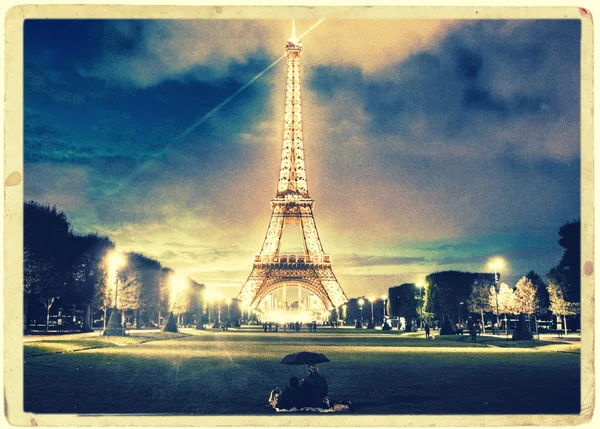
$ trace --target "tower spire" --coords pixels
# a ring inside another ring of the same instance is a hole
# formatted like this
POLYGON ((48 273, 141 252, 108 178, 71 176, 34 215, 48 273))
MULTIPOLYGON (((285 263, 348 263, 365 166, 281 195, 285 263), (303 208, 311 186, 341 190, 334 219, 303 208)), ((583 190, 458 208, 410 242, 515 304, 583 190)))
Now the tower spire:
POLYGON ((299 44, 300 40, 297 38, 296 34, 296 30, 295 19, 293 19, 292 26, 292 30, 290 38, 287 41, 295 45, 299 44))
POLYGON ((296 36, 295 20, 292 22, 292 33, 286 45, 287 69, 284 125, 280 174, 277 192, 277 198, 309 198, 306 179, 304 157, 301 100, 300 65, 300 60, 302 52, 302 46, 300 41, 296 36))

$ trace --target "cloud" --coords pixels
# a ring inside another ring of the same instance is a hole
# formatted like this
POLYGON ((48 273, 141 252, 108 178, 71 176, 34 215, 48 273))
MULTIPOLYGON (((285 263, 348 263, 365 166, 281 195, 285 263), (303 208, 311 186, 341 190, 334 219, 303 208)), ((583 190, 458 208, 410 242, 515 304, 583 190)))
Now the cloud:
MULTIPOLYGON (((310 75, 310 88, 321 94, 318 103, 336 102, 341 104, 351 91, 357 98, 352 105, 362 111, 357 117, 368 117, 371 135, 378 135, 387 146, 394 146, 404 154, 435 156, 471 157, 492 159, 507 152, 520 157, 549 158, 568 162, 579 155, 579 57, 577 52, 580 31, 578 21, 524 21, 519 23, 499 21, 478 21, 455 27, 447 36, 434 45, 376 73, 367 75, 359 69, 329 65, 315 68, 310 75), (498 37, 498 32, 511 34, 505 37, 498 37), (493 136, 493 145, 486 141, 493 136), (486 151, 480 150, 484 141, 486 151)), ((351 122, 356 115, 342 106, 334 117, 344 116, 351 122)))
POLYGON ((304 108, 309 186, 318 202, 327 199, 326 227, 336 232, 326 238, 334 236, 341 249, 350 242, 339 237, 356 230, 363 245, 376 237, 386 243, 459 237, 465 234, 494 234, 545 228, 549 234, 564 220, 579 216, 579 21, 480 21, 457 26, 436 44, 387 69, 369 75, 356 67, 326 66, 313 69, 308 79, 304 108))
MULTIPOLYGON (((143 87, 156 85, 165 80, 187 78, 209 80, 224 74, 231 74, 231 64, 245 66, 237 68, 238 73, 246 74, 248 65, 257 57, 276 59, 281 55, 291 29, 290 20, 175 20, 149 21, 116 20, 106 21, 103 42, 103 52, 92 62, 81 65, 78 69, 82 75, 96 77, 113 83, 143 87)), ((306 61, 308 67, 321 64, 339 64, 356 66, 368 73, 373 72, 400 61, 436 40, 454 25, 454 21, 438 21, 326 20, 303 38, 307 50, 306 61)), ((298 35, 302 33, 313 25, 317 20, 297 20, 298 35)))
POLYGON ((155 85, 164 80, 178 79, 184 76, 192 76, 199 80, 209 80, 229 72, 230 63, 247 64, 264 50, 264 44, 275 43, 264 22, 258 21, 249 22, 243 20, 223 21, 219 20, 169 21, 147 20, 149 21, 107 21, 104 53, 89 66, 82 66, 78 69, 83 75, 95 77, 121 84, 145 87, 155 85), (117 48, 123 46, 131 47, 120 52, 117 48))
POLYGON ((423 257, 390 256, 369 255, 348 254, 340 254, 335 257, 336 265, 339 266, 350 266, 357 267, 376 266, 399 265, 408 265, 425 263, 426 259, 423 257))
POLYGON ((58 78, 52 78, 45 73, 39 67, 32 63, 26 62, 24 68, 24 81, 29 90, 29 96, 47 103, 58 104, 62 103, 79 106, 83 104, 88 99, 88 94, 75 91, 66 83, 58 78))
MULTIPOLYGON (((69 213, 80 213, 85 210, 87 203, 87 193, 89 186, 89 174, 84 168, 75 166, 64 166, 58 170, 55 165, 44 163, 35 163, 27 166, 24 177, 24 185, 25 201, 32 200, 40 203, 56 206, 58 210, 65 211, 69 213)), ((82 219, 78 216, 68 216, 74 227, 79 227, 82 219)))

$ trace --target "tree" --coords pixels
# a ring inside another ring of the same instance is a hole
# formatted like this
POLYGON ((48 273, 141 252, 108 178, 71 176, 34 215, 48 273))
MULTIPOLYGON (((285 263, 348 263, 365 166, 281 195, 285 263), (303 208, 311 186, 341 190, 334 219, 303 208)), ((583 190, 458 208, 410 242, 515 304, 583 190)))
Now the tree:
MULTIPOLYGON (((535 287, 531 281, 525 275, 517 282, 515 291, 514 292, 514 309, 515 313, 522 313, 528 315, 528 316, 535 313, 538 306, 535 287)), ((528 324, 532 324, 530 320, 528 324)), ((531 331, 531 326, 528 327, 531 331)))
POLYGON ((168 268, 163 268, 160 270, 159 281, 159 292, 158 299, 156 304, 157 308, 157 325, 160 326, 161 314, 165 314, 169 309, 169 279, 174 273, 172 269, 168 268))
POLYGON ((470 312, 475 312, 480 313, 481 317, 483 334, 485 332, 485 326, 484 313, 487 312, 494 311, 490 303, 490 285, 487 281, 480 283, 475 280, 471 294, 467 300, 467 304, 470 312))
MULTIPOLYGON (((499 288, 498 297, 498 313, 507 316, 516 312, 516 309, 513 291, 506 283, 501 283, 499 288)), ((489 303, 495 310, 496 306, 496 290, 495 286, 490 286, 490 299, 489 303)), ((508 329, 508 325, 504 328, 508 329)))
POLYGON ((412 320, 418 315, 417 308, 417 301, 416 297, 417 289, 415 284, 411 283, 407 283, 389 289, 390 297, 389 295, 390 305, 390 314, 396 317, 403 317, 405 320, 406 331, 409 332, 412 330, 412 320))
POLYGON ((565 334, 567 334, 567 321, 566 316, 578 314, 580 309, 579 303, 568 302, 565 298, 565 294, 562 286, 553 280, 550 280, 548 284, 548 290, 550 302, 550 311, 557 316, 562 316, 564 326, 565 334))
POLYGON ((103 267, 107 253, 115 246, 107 237, 101 237, 96 234, 83 235, 85 236, 75 235, 70 236, 70 258, 72 266, 69 281, 67 282, 66 301, 75 307, 80 305, 84 307, 84 317, 82 331, 87 332, 92 331, 92 307, 96 304, 99 291, 104 289, 106 280, 104 275, 105 271, 103 267))
MULTIPOLYGON (((516 284, 514 292, 514 297, 515 313, 518 314, 522 313, 528 316, 535 314, 539 306, 536 287, 530 279, 526 276, 524 276, 516 284)), ((531 330, 531 317, 529 317, 529 330, 531 330)))
POLYGON ((181 315, 190 311, 193 304, 193 299, 192 295, 194 295, 191 289, 190 279, 189 278, 176 275, 172 275, 169 280, 169 287, 170 291, 169 298, 169 305, 170 311, 174 314, 181 315))
POLYGON ((115 307, 121 311, 123 319, 127 310, 135 310, 139 308, 140 304, 140 296, 142 284, 140 272, 138 269, 138 254, 132 253, 128 253, 128 263, 118 271, 117 280, 117 301, 115 307))
POLYGON ((107 316, 107 309, 108 309, 114 306, 113 300, 114 294, 114 282, 116 279, 113 280, 113 285, 109 285, 109 280, 108 263, 107 258, 104 258, 98 267, 97 281, 98 281, 95 295, 93 301, 93 307, 103 310, 104 314, 103 320, 106 328, 107 316))
POLYGON ((456 318, 460 313, 461 308, 460 303, 466 301, 470 295, 475 281, 484 281, 493 282, 494 278, 494 274, 482 273, 474 273, 454 271, 445 271, 431 274, 426 277, 425 298, 425 302, 424 307, 426 312, 433 313, 441 324, 444 320, 444 314, 448 315, 454 324, 456 318))
POLYGON ((70 265, 67 252, 70 235, 70 225, 64 213, 60 212, 53 208, 30 201, 24 204, 24 311, 25 321, 27 321, 27 311, 29 304, 29 296, 33 297, 43 304, 46 309, 46 332, 49 328, 50 309, 56 298, 64 294, 68 277, 70 272, 70 265))
POLYGON ((564 294, 564 299, 569 302, 580 302, 580 294, 581 285, 580 281, 581 251, 580 220, 563 225, 559 230, 559 245, 565 249, 562 257, 558 265, 549 271, 548 277, 560 286, 564 294))
POLYGON ((546 284, 538 274, 531 270, 526 276, 531 282, 534 286, 536 290, 536 297, 537 307, 536 312, 540 314, 547 313, 550 305, 549 301, 549 297, 546 284))
POLYGON ((141 312, 144 316, 146 323, 150 321, 149 312, 155 313, 160 293, 160 282, 161 264, 157 261, 140 254, 136 254, 132 258, 141 283, 139 293, 139 304, 136 310, 136 324, 137 328, 141 328, 141 312))
POLYGON ((515 314, 518 312, 516 306, 514 292, 512 288, 505 283, 501 283, 499 292, 498 296, 499 300, 499 311, 504 314, 508 315, 511 314, 515 314))
POLYGON ((41 281, 41 276, 44 271, 49 269, 40 267, 44 263, 42 259, 36 258, 28 248, 24 248, 24 314, 24 329, 27 330, 28 322, 28 298, 36 287, 41 281))

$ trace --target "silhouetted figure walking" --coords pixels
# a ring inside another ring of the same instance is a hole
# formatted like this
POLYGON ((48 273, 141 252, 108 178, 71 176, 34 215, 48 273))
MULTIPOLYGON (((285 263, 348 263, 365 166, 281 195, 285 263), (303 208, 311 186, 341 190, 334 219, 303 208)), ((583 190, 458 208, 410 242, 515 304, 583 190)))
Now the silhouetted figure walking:
POLYGON ((430 336, 430 327, 428 323, 429 322, 425 322, 424 328, 427 340, 430 336))
POLYGON ((470 335, 471 344, 472 343, 476 343, 476 339, 477 331, 476 325, 473 320, 471 316, 469 316, 467 324, 470 335))

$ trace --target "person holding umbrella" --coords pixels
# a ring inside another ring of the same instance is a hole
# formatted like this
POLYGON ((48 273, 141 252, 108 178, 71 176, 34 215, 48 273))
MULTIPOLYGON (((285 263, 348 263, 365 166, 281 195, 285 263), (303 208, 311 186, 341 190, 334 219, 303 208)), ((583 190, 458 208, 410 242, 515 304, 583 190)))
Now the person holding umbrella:
MULTIPOLYGON (((302 382, 301 388, 303 400, 303 407, 329 408, 326 398, 328 391, 327 381, 319 373, 316 364, 328 362, 330 361, 324 354, 303 351, 285 356, 280 363, 290 365, 308 365, 308 374, 302 382)), ((292 382, 290 379, 290 386, 292 382)))
POLYGON ((324 377, 319 374, 318 368, 315 364, 308 365, 308 375, 302 380, 302 390, 304 394, 306 402, 306 406, 321 408, 328 408, 329 404, 325 402, 328 392, 328 386, 324 377))

